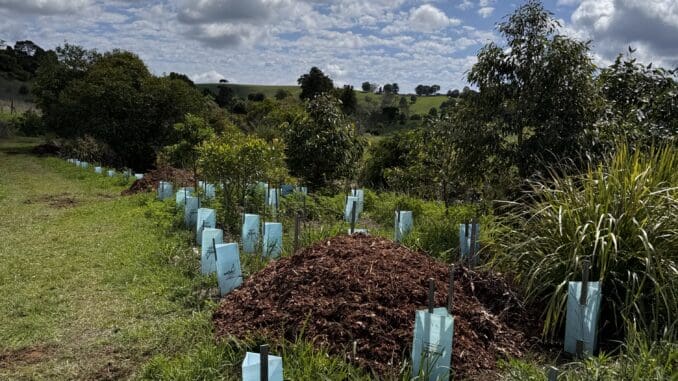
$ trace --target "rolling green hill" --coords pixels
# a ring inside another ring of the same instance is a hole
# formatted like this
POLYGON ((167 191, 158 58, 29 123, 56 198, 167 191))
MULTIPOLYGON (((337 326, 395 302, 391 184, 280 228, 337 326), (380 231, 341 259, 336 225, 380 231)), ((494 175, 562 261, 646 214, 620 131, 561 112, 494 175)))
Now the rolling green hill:
MULTIPOLYGON (((272 98, 279 89, 283 89, 290 92, 293 96, 298 97, 300 90, 299 86, 287 85, 265 85, 235 84, 228 83, 222 84, 232 89, 237 97, 246 98, 248 94, 257 93, 264 93, 268 98, 272 98)), ((440 104, 448 98, 444 95, 438 95, 434 96, 418 97, 416 102, 410 106, 411 113, 418 114, 426 114, 432 107, 439 108, 440 104)), ((369 100, 379 105, 383 96, 380 94, 374 94, 356 90, 356 96, 359 103, 363 104, 369 100)), ((219 83, 213 83, 211 84, 197 84, 196 86, 200 89, 206 88, 217 94, 219 83)), ((399 97, 405 97, 409 100, 411 94, 403 94, 399 97)))

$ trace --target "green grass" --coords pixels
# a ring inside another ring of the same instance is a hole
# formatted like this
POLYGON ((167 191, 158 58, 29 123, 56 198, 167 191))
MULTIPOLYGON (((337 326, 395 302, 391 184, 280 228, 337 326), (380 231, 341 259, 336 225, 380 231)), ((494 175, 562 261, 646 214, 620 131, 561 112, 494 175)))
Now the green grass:
POLYGON ((8 367, 0 367, 0 378, 70 379, 99 378, 109 375, 123 377, 134 374, 152 353, 187 345, 188 334, 174 335, 193 323, 195 313, 175 297, 184 289, 191 289, 195 282, 177 269, 162 262, 162 253, 183 248, 181 237, 169 237, 152 221, 145 217, 144 208, 148 196, 119 197, 124 185, 120 181, 81 171, 57 158, 40 159, 22 154, 34 141, 0 142, 0 243, 0 317, 0 352, 14 359, 8 367))
MULTIPOLYGON (((129 185, 121 179, 112 179, 76 168, 60 159, 31 157, 27 153, 39 139, 0 140, 0 292, 0 379, 117 379, 121 378, 238 380, 245 351, 256 348, 257 341, 215 343, 211 319, 215 305, 211 298, 216 288, 215 278, 198 275, 199 259, 189 247, 190 234, 180 228, 182 215, 174 213, 173 201, 158 202, 151 193, 122 198, 119 192, 129 185)), ((272 343, 272 353, 285 355, 285 374, 290 379, 335 379, 336 375, 350 379, 368 379, 364 373, 301 340, 294 343, 272 343)))
MULTIPOLYGON (((678 343, 661 340, 653 342, 644 335, 629 328, 631 334, 626 342, 615 355, 605 353, 580 361, 558 364, 557 369, 557 381, 595 380, 600 381, 611 381, 674 380, 678 379, 678 343)), ((547 381, 548 370, 536 360, 521 360, 511 359, 507 361, 500 361, 501 379, 505 381, 547 381)))

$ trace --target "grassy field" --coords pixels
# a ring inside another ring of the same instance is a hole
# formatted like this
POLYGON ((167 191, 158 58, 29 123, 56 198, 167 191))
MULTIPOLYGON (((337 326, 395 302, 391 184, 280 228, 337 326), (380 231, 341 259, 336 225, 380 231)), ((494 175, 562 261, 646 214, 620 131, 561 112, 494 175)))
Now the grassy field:
MULTIPOLYGON (((122 178, 112 179, 81 170, 57 158, 38 158, 27 154, 38 140, 32 139, 0 140, 0 294, 0 379, 94 379, 239 380, 243 353, 255 347, 256 341, 215 343, 212 333, 211 315, 214 308, 215 278, 198 276, 199 257, 191 250, 189 233, 177 227, 182 217, 174 212, 173 202, 159 202, 150 194, 122 197, 119 192, 129 185, 122 178)), ((285 376, 295 380, 323 379, 337 375, 343 379, 369 379, 364 373, 300 340, 294 343, 270 342, 273 353, 285 354, 285 376)))
POLYGON ((137 374, 142 364, 157 353, 172 352, 191 344, 196 328, 209 320, 195 304, 186 302, 197 282, 176 267, 166 264, 167 255, 177 255, 186 249, 185 241, 179 237, 166 235, 163 228, 145 216, 147 196, 121 197, 120 192, 126 184, 122 181, 82 172, 59 159, 31 157, 24 154, 35 142, 31 140, 0 141, 0 280, 0 373, 0 379, 119 379, 137 374))
MULTIPOLYGON (((191 248, 191 236, 181 226, 182 215, 174 212, 173 201, 159 202, 150 194, 120 197, 120 191, 130 185, 120 178, 112 179, 79 169, 57 158, 39 158, 28 154, 38 139, 0 140, 0 294, 0 380, 50 379, 238 380, 245 351, 254 349, 258 343, 267 342, 272 345, 272 352, 285 358, 285 380, 371 380, 369 375, 311 345, 302 338, 293 343, 261 338, 217 343, 213 338, 211 316, 215 306, 215 278, 198 275, 199 258, 191 248)), ((559 365, 564 372, 558 380, 675 379, 675 360, 678 353, 675 343, 650 343, 642 337, 629 341, 618 358, 604 354, 586 361, 559 365)), ((426 220, 443 213, 440 205, 393 194, 377 194, 366 190, 367 218, 362 222, 374 235, 391 236, 389 226, 396 203, 417 211, 418 222, 405 244, 444 258, 443 250, 453 246, 456 237, 436 238, 426 220)), ((530 354, 526 363, 509 359, 500 366, 506 380, 545 380, 544 364, 552 364, 555 360, 530 354)), ((303 232, 301 243, 307 245, 346 230, 345 223, 336 222, 303 232)), ((309 203, 310 212, 333 215, 342 209, 343 194, 309 203)), ((248 276, 264 264, 243 260, 243 273, 248 276)), ((458 221, 473 211, 460 205, 451 211, 458 221)), ((284 255, 291 253, 291 231, 286 231, 284 255)), ((406 367, 399 379, 408 380, 409 371, 406 367)), ((285 200, 284 207, 295 207, 292 200, 285 200)), ((491 242, 491 237, 481 236, 484 241, 491 242)), ((283 223, 290 226, 287 216, 283 223)))
MULTIPOLYGON (((297 86, 277 86, 263 85, 231 84, 224 84, 233 90, 236 96, 246 99, 248 94, 256 93, 260 92, 264 94, 269 98, 273 98, 279 89, 283 89, 290 92, 294 97, 298 97, 301 89, 297 86)), ((414 114, 426 114, 432 107, 439 108, 440 104, 446 100, 448 96, 442 95, 435 96, 418 97, 415 103, 410 106, 410 112, 414 114)), ((368 96, 370 99, 378 105, 381 103, 382 95, 378 94, 367 93, 362 91, 356 90, 356 95, 358 102, 364 104, 368 96)), ((216 94, 218 91, 219 84, 198 84, 199 89, 207 88, 216 94)), ((405 94, 400 97, 405 97, 409 101, 410 95, 405 94)))

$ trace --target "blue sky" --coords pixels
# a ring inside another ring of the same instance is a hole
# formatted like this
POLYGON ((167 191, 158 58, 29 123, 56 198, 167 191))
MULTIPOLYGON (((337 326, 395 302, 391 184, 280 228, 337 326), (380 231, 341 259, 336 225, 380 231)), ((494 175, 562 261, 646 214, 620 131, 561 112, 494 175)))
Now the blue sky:
MULTIPOLYGON (((7 41, 30 39, 46 48, 52 48, 66 41, 102 51, 118 48, 136 52, 156 75, 173 71, 185 73, 198 82, 212 82, 222 78, 239 83, 274 84, 294 84, 299 76, 317 65, 339 84, 352 84, 358 88, 364 80, 382 84, 397 82, 403 91, 412 91, 417 84, 439 84, 443 90, 466 86, 465 74, 475 61, 476 52, 490 40, 501 41, 494 28, 496 23, 512 12, 523 1, 489 0, 227 0, 0 0, 0 39, 7 41)), ((543 3, 562 23, 561 33, 583 40, 593 40, 591 55, 599 65, 607 64, 630 45, 639 50, 635 53, 640 60, 670 67, 678 66, 678 0, 548 0, 543 3)))

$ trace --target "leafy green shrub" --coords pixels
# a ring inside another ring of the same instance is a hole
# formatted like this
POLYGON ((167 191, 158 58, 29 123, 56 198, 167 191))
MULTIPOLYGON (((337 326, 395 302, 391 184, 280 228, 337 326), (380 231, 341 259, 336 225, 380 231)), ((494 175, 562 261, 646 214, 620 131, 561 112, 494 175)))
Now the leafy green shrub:
POLYGON ((0 119, 0 138, 5 138, 13 136, 16 134, 16 129, 14 123, 12 122, 13 121, 0 119))
POLYGON ((44 134, 46 131, 42 118, 38 113, 32 110, 28 110, 14 120, 16 128, 22 135, 29 136, 36 136, 44 134))
POLYGON ((64 156, 69 157, 74 157, 92 163, 100 163, 115 164, 119 162, 115 153, 111 150, 109 146, 89 135, 85 135, 72 140, 67 140, 64 142, 62 151, 64 156))
POLYGON ((655 335, 664 334, 675 335, 678 299, 678 150, 673 147, 633 153, 625 146, 620 146, 612 158, 578 176, 566 176, 552 175, 551 179, 532 182, 530 190, 521 201, 509 204, 508 212, 501 218, 503 254, 496 257, 496 265, 515 274, 515 279, 525 287, 529 301, 545 305, 545 320, 544 333, 555 334, 563 323, 567 294, 567 282, 580 279, 582 260, 591 262, 591 279, 602 282, 603 314, 612 333, 623 333, 626 319, 655 335))

